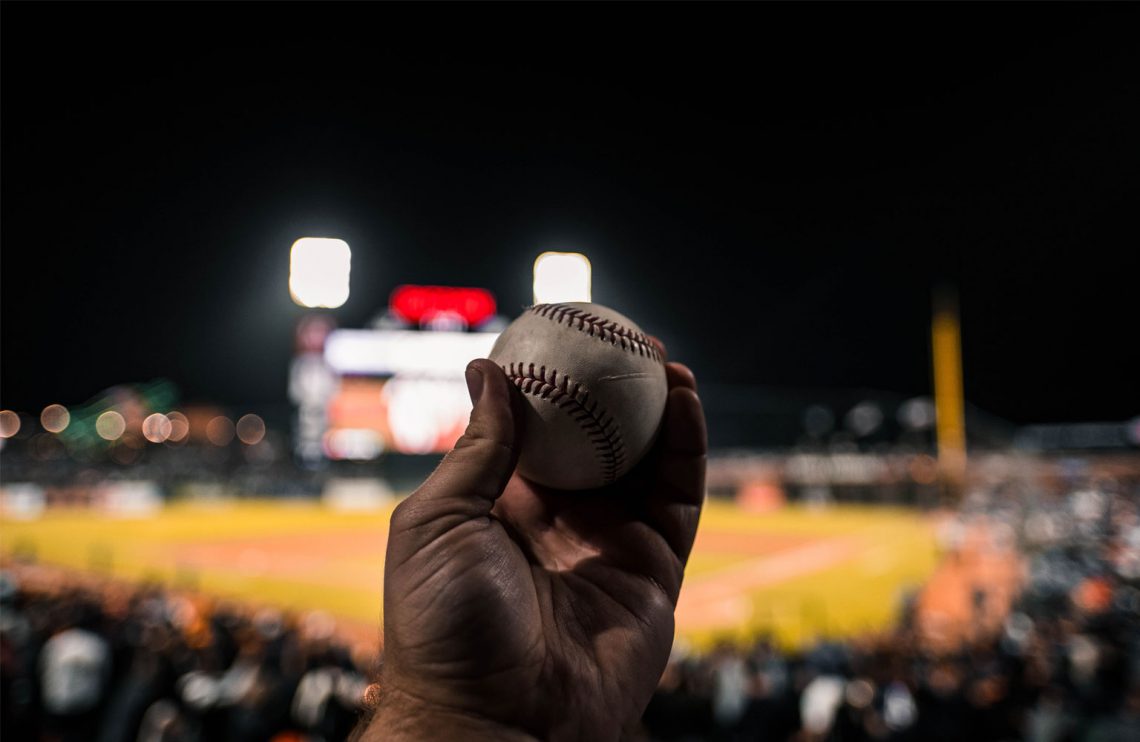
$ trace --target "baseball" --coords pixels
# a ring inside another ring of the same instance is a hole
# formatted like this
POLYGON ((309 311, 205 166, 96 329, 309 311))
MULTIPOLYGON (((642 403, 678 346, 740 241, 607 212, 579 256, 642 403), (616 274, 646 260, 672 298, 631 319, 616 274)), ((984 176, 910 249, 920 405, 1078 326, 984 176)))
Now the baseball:
POLYGON ((501 367, 527 400, 525 425, 520 445, 519 472, 532 482, 558 489, 576 490, 608 485, 629 471, 646 453, 655 439, 663 414, 668 390, 663 359, 658 349, 633 321, 613 310, 593 302, 533 305, 508 326, 496 342, 489 357, 501 367))

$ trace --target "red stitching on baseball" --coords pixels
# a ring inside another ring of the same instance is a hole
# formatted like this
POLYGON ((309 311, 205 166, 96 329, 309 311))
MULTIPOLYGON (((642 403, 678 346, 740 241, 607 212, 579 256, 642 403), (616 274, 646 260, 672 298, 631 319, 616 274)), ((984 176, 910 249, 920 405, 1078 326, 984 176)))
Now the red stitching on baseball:
POLYGON ((650 357, 657 362, 663 360, 656 345, 644 334, 628 328, 612 320, 607 320, 584 310, 561 304, 540 304, 530 307, 529 311, 560 324, 564 324, 584 332, 588 335, 607 341, 623 350, 650 357))
POLYGON ((625 461, 624 443, 616 422, 610 415, 598 414, 598 401, 591 398, 588 390, 565 374, 559 374, 554 368, 548 374, 545 366, 540 366, 536 371, 535 364, 520 363, 502 367, 509 380, 524 393, 546 400, 565 411, 581 426, 594 447, 602 468, 604 485, 615 481, 625 461))

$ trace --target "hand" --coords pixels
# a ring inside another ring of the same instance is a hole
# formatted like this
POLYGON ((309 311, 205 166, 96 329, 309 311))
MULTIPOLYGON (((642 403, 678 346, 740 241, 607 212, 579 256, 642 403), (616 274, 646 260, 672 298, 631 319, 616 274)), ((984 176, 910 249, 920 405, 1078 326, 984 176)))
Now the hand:
POLYGON ((469 364, 467 377, 475 406, 466 433, 427 481, 394 510, 389 535, 384 584, 384 655, 376 714, 363 734, 363 739, 421 738, 431 735, 468 739, 617 739, 624 727, 638 721, 666 664, 674 636, 673 614, 703 501, 706 446, 705 422, 692 373, 679 364, 666 364, 670 389, 662 428, 653 450, 626 476, 610 486, 593 491, 561 492, 535 485, 515 474, 523 398, 494 363, 480 359, 469 364))

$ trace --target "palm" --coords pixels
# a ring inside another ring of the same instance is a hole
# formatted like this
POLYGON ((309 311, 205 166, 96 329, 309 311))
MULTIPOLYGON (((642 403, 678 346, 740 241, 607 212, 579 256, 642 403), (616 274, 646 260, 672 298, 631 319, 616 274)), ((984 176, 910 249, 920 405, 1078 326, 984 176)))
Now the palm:
POLYGON ((386 661, 415 670, 413 687, 403 690, 453 710, 480 715, 544 736, 600 739, 616 734, 612 720, 634 721, 648 701, 667 659, 673 635, 673 612, 699 509, 703 453, 694 446, 687 466, 667 450, 678 438, 666 431, 654 452, 632 473, 611 487, 589 492, 560 492, 540 487, 513 475, 487 517, 456 521, 429 538, 407 536, 434 524, 417 521, 393 530, 386 579, 386 607, 386 661))

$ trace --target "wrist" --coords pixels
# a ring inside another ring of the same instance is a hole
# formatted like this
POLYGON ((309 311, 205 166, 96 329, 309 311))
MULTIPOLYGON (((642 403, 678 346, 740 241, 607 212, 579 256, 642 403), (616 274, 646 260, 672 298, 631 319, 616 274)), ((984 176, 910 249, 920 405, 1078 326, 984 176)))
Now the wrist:
POLYGON ((502 740, 506 742, 533 742, 536 738, 520 729, 477 714, 432 703, 386 684, 379 692, 371 717, 363 725, 363 732, 356 738, 358 742, 401 740, 448 739, 479 740, 502 740))

